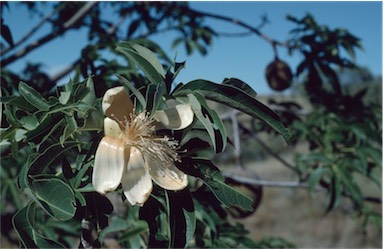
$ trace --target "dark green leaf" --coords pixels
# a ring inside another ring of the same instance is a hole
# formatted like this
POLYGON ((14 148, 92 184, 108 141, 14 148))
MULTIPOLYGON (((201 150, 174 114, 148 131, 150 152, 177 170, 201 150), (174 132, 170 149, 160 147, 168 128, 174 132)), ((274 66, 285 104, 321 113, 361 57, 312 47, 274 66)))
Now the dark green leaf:
POLYGON ((67 142, 63 144, 66 147, 62 147, 60 143, 58 144, 54 144, 49 147, 42 153, 32 162, 28 172, 28 175, 32 175, 32 176, 40 173, 47 167, 53 163, 56 159, 67 151, 73 148, 79 144, 75 142, 67 142))
POLYGON ((149 233, 148 246, 150 248, 167 248, 167 242, 161 232, 162 227, 161 226, 161 218, 164 214, 164 208, 162 204, 154 198, 151 195, 144 204, 142 208, 140 208, 139 214, 139 218, 146 221, 148 225, 149 229, 149 233))
POLYGON ((193 111, 195 115, 198 119, 203 125, 208 133, 212 142, 212 143, 215 151, 219 150, 216 147, 216 139, 214 129, 211 122, 209 118, 206 114, 203 113, 202 107, 200 103, 196 97, 191 93, 190 93, 187 95, 189 100, 188 103, 190 104, 193 111))
POLYGON ((132 43, 122 42, 116 49, 117 51, 122 53, 135 62, 143 72, 150 81, 155 84, 159 84, 163 82, 165 75, 164 70, 160 62, 153 52, 146 48, 140 45, 132 43))
POLYGON ((23 82, 19 82, 19 91, 22 96, 32 105, 36 107, 38 110, 42 110, 45 111, 49 110, 50 106, 46 100, 34 89, 23 82))
MULTIPOLYGON (((144 97, 140 92, 141 91, 137 90, 133 83, 132 83, 128 80, 123 77, 124 76, 117 75, 117 76, 124 85, 125 86, 133 93, 143 109, 146 109, 147 105, 146 101, 144 97)), ((136 111, 138 111, 137 109, 136 111)))
POLYGON ((34 203, 30 203, 25 207, 17 212, 14 216, 12 221, 22 243, 25 248, 66 248, 61 244, 59 243, 44 237, 40 235, 34 227, 35 223, 35 207, 34 203))
POLYGON ((171 191, 166 191, 167 200, 169 208, 169 221, 171 236, 170 240, 169 248, 185 248, 190 240, 191 240, 195 231, 196 223, 196 219, 194 213, 194 207, 192 198, 191 194, 188 189, 185 189, 177 192, 171 191))
POLYGON ((67 125, 65 126, 64 131, 61 137, 60 138, 60 142, 63 147, 65 141, 69 138, 74 135, 78 128, 77 123, 77 122, 74 116, 66 116, 67 125))
POLYGON ((133 227, 134 228, 131 228, 127 229, 119 239, 120 244, 121 243, 126 241, 130 241, 141 234, 142 234, 148 230, 148 227, 146 223, 142 221, 141 222, 135 223, 133 227))
POLYGON ((20 96, 5 96, 0 98, 0 102, 10 106, 18 107, 21 109, 26 111, 27 112, 34 113, 32 112, 36 111, 36 108, 27 101, 26 100, 24 97, 20 96))
POLYGON ((149 84, 147 87, 146 97, 147 103, 146 109, 150 114, 151 116, 156 111, 161 103, 163 96, 166 90, 164 84, 154 85, 156 84, 149 84))
POLYGON ((278 115, 266 106, 238 88, 233 86, 227 85, 216 84, 208 81, 202 80, 196 80, 180 87, 173 92, 173 96, 185 96, 189 93, 192 93, 196 91, 202 94, 206 98, 230 106, 239 110, 252 116, 260 119, 267 123, 284 137, 287 142, 291 139, 291 135, 289 131, 284 127, 278 115))
POLYGON ((26 138, 23 142, 29 142, 33 140, 38 139, 39 141, 35 143, 37 144, 45 140, 47 137, 50 134, 61 125, 63 116, 60 114, 54 114, 56 115, 51 115, 49 116, 41 122, 40 123, 35 129, 30 131, 25 134, 26 138), (44 138, 45 135, 45 139, 44 138))
POLYGON ((351 196, 353 201, 360 207, 363 203, 363 197, 359 187, 356 183, 352 175, 344 168, 346 167, 334 167, 335 174, 338 179, 345 189, 351 196))
POLYGON ((132 21, 130 25, 129 26, 127 33, 127 37, 129 37, 136 31, 142 20, 141 19, 137 19, 133 21, 132 21))
POLYGON ((230 79, 225 79, 222 84, 227 85, 229 85, 237 88, 243 91, 252 97, 254 97, 254 99, 257 95, 256 91, 252 88, 246 83, 236 78, 228 78, 230 79))
POLYGON ((211 109, 206 102, 205 98, 198 91, 193 93, 187 94, 189 100, 188 102, 191 106, 196 116, 204 126, 208 133, 211 139, 214 149, 217 153, 223 151, 225 148, 226 142, 227 140, 226 131, 223 123, 217 112, 211 109))
POLYGON ((326 211, 326 213, 328 213, 335 207, 339 200, 341 195, 341 189, 339 180, 334 176, 333 175, 330 183, 328 187, 328 191, 330 195, 329 198, 329 202, 326 211))
POLYGON ((10 47, 13 47, 14 45, 14 44, 11 31, 8 26, 3 23, 3 19, 2 18, 1 25, 1 35, 6 42, 7 42, 10 47))
POLYGON ((308 181, 308 188, 310 192, 311 193, 315 187, 319 182, 322 177, 326 174, 329 173, 329 169, 325 167, 319 167, 312 172, 308 181))
POLYGON ((213 181, 209 181, 205 182, 209 188, 214 194, 221 203, 228 207, 233 206, 238 206, 248 211, 252 211, 253 209, 252 205, 253 203, 252 199, 245 195, 237 191, 225 183, 221 181, 217 181, 211 180, 213 181))
POLYGON ((69 220, 74 216, 76 209, 74 205, 75 201, 74 193, 68 184, 57 178, 50 178, 46 179, 36 179, 32 181, 31 186, 32 190, 36 197, 40 202, 43 208, 52 216, 60 220, 69 220))
POLYGON ((129 224, 128 221, 116 216, 112 216, 109 226, 102 230, 99 235, 99 239, 100 241, 104 241, 105 236, 110 233, 127 230, 129 228, 129 224))

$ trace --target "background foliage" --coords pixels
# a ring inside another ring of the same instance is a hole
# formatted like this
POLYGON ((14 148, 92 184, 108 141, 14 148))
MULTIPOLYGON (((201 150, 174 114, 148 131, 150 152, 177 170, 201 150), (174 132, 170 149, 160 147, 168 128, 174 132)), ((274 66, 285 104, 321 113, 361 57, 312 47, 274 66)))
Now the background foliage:
MULTIPOLYGON (((151 36, 160 32, 177 31, 173 46, 183 46, 188 54, 198 52, 204 55, 218 33, 204 23, 208 17, 232 23, 231 18, 215 14, 200 12, 190 8, 186 2, 159 3, 155 2, 55 2, 53 13, 42 15, 42 3, 27 2, 30 12, 42 16, 42 21, 52 23, 52 32, 18 50, 23 41, 14 41, 6 20, 2 20, 1 100, 2 104, 1 129, 1 201, 2 225, 3 234, 11 241, 19 240, 23 247, 91 247, 106 246, 113 241, 123 247, 235 247, 281 248, 295 245, 280 238, 267 238, 261 241, 252 241, 242 224, 230 222, 229 218, 235 210, 245 216, 255 211, 260 203, 262 184, 256 181, 243 181, 220 173, 220 167, 212 162, 212 157, 237 143, 228 137, 228 130, 220 112, 211 106, 211 102, 217 102, 244 113, 255 119, 251 127, 240 126, 242 133, 253 134, 268 132, 272 137, 277 134, 293 145, 306 142, 310 152, 298 155, 296 165, 288 165, 296 175, 297 184, 305 184, 310 193, 321 189, 327 192, 328 205, 324 211, 329 212, 337 206, 341 198, 350 198, 358 217, 362 217, 363 225, 373 221, 381 230, 381 214, 372 209, 370 203, 381 203, 381 199, 362 192, 358 179, 363 178, 381 187, 381 167, 382 115, 380 90, 381 80, 376 80, 365 70, 358 67, 354 61, 355 50, 361 48, 359 39, 343 29, 334 29, 318 24, 310 14, 300 18, 288 16, 287 20, 295 24, 289 40, 282 42, 267 37, 259 30, 241 21, 237 24, 256 34, 270 44, 275 53, 275 61, 285 64, 277 54, 277 48, 303 55, 303 61, 293 70, 286 66, 274 68, 269 83, 285 84, 275 89, 281 90, 291 87, 311 102, 311 111, 302 116, 300 111, 306 107, 294 102, 269 102, 268 107, 260 102, 255 91, 240 79, 228 78, 218 83, 198 78, 185 84, 177 82, 177 75, 181 73, 185 63, 171 60, 151 36), (143 207, 132 207, 122 202, 121 193, 106 197, 95 193, 90 181, 95 151, 102 136, 103 118, 99 102, 106 89, 116 85, 123 85, 139 103, 136 107, 151 110, 161 109, 166 99, 173 99, 190 104, 195 114, 195 122, 188 130, 172 133, 186 152, 179 167, 190 176, 191 182, 189 188, 179 192, 165 191, 157 186, 143 207), (41 64, 27 64, 22 75, 17 75, 7 69, 7 65, 73 29, 85 29, 88 33, 88 41, 79 57, 61 74, 51 78, 42 71, 41 64), (110 5, 118 11, 120 20, 130 17, 130 24, 125 32, 118 32, 119 22, 104 19, 101 15, 103 5, 110 5), (56 86, 57 81, 73 70, 77 72, 76 76, 63 86, 56 86), (355 75, 373 83, 365 85, 355 84, 348 77, 357 80, 355 75), (112 59, 105 59, 106 52, 113 54, 112 59), (138 27, 145 28, 146 32, 138 32, 138 27), (239 186, 246 188, 249 192, 244 192, 239 186)), ((2 11, 8 4, 2 3, 2 11)))

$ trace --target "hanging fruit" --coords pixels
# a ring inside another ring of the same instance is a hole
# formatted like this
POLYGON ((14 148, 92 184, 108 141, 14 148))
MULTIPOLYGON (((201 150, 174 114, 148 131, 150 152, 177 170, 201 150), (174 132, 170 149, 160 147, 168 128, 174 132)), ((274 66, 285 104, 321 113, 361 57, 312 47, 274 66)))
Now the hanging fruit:
POLYGON ((277 58, 267 66, 265 73, 266 78, 269 86, 273 89, 277 91, 282 91, 286 89, 291 85, 293 76, 291 71, 287 63, 277 58))

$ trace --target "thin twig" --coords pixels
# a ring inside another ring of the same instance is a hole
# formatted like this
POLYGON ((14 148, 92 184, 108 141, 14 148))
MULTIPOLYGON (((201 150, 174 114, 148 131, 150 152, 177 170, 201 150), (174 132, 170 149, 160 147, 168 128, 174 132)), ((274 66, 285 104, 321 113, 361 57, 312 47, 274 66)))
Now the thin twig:
POLYGON ((185 8, 185 10, 193 13, 198 16, 201 16, 208 17, 225 21, 229 22, 242 27, 252 32, 271 44, 274 44, 285 47, 290 47, 290 45, 286 42, 277 41, 277 40, 271 38, 263 33, 257 28, 251 26, 246 23, 243 22, 238 19, 232 18, 225 16, 222 15, 205 12, 183 7, 180 8, 185 8))
MULTIPOLYGON (((308 189, 309 185, 305 182, 287 181, 276 181, 256 179, 255 178, 247 177, 236 175, 231 172, 223 172, 224 171, 221 172, 224 177, 228 178, 240 183, 252 185, 257 186, 269 187, 284 188, 303 188, 308 189)), ((364 197, 365 201, 373 203, 382 204, 382 199, 377 197, 364 197)), ((312 191, 324 193, 328 192, 327 188, 315 187, 312 191)), ((350 195, 346 193, 342 193, 342 197, 343 196, 347 198, 351 198, 351 196, 350 195)))
POLYGON ((296 172, 297 173, 299 173, 299 170, 295 167, 286 161, 276 153, 254 133, 252 132, 241 124, 239 124, 240 128, 247 134, 250 135, 258 142, 261 147, 265 150, 272 156, 280 162, 285 166, 290 169, 296 172))
MULTIPOLYGON (((232 173, 228 172, 221 172, 224 177, 229 178, 236 181, 240 183, 248 184, 258 186, 272 187, 283 188, 308 188, 308 184, 303 182, 291 181, 279 181, 265 180, 248 177, 236 175, 232 173)), ((313 190, 317 192, 326 192, 325 189, 321 188, 314 188, 313 190)))
MULTIPOLYGON (((263 149, 267 151, 270 155, 274 157, 285 166, 294 171, 297 173, 299 173, 297 168, 290 164, 282 158, 276 153, 269 148, 255 133, 251 131, 240 123, 238 122, 237 121, 239 128, 240 128, 247 134, 252 136, 261 146, 263 149)), ((232 110, 230 111, 220 115, 220 117, 223 121, 225 119, 229 119, 233 116, 235 116, 241 112, 237 110, 232 110)))
POLYGON ((29 53, 35 49, 48 42, 52 40, 60 35, 64 33, 91 10, 93 6, 97 4, 98 2, 94 1, 96 2, 88 2, 69 20, 63 24, 63 28, 57 30, 47 35, 32 43, 31 43, 22 50, 8 57, 1 61, 2 68, 13 62, 25 56, 29 53))
POLYGON ((56 8, 49 13, 41 19, 39 23, 34 27, 17 42, 12 46, 8 47, 2 51, 0 53, 1 56, 5 55, 5 54, 14 49, 27 40, 39 29, 44 25, 46 21, 50 19, 56 12, 60 10, 62 5, 58 5, 60 6, 56 8))

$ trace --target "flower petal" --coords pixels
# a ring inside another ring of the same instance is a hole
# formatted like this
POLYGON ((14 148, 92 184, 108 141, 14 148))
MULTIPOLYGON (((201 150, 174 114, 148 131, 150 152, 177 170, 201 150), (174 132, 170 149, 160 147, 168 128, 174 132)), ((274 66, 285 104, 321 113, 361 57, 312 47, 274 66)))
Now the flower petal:
POLYGON ((108 136, 117 138, 121 135, 122 131, 120 128, 118 123, 114 120, 107 117, 107 118, 104 119, 104 132, 105 136, 108 136))
POLYGON ((193 122, 194 114, 190 105, 186 104, 181 104, 177 105, 172 108, 165 110, 159 110, 155 112, 154 119, 159 123, 156 125, 156 129, 177 129, 175 130, 183 129, 187 127, 193 122))
POLYGON ((149 196, 152 190, 152 181, 144 162, 142 154, 137 148, 131 146, 130 159, 127 166, 124 171, 122 181, 122 186, 126 197, 130 204, 142 206, 149 196))
POLYGON ((106 136, 102 138, 102 139, 96 151, 93 171, 92 180, 93 185, 97 192, 104 194, 107 192, 115 190, 118 186, 122 177, 123 173, 124 166, 129 158, 129 149, 126 149, 125 146, 124 141, 113 137, 106 136))
MULTIPOLYGON (((120 87, 115 87, 110 89, 105 92, 102 103, 102 109, 105 115, 114 120, 119 122, 119 124, 129 118, 129 114, 133 112, 133 104, 128 94, 125 90, 121 85, 120 87)), ((121 127, 122 130, 125 127, 121 127)))
POLYGON ((148 168, 153 181, 160 186, 165 189, 170 190, 180 190, 186 187, 188 183, 187 175, 176 167, 173 163, 169 163, 165 164, 164 162, 157 160, 153 157, 145 156, 145 161, 148 168))

